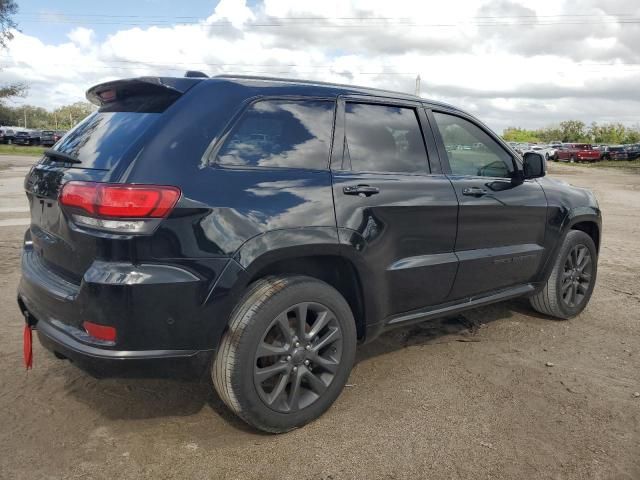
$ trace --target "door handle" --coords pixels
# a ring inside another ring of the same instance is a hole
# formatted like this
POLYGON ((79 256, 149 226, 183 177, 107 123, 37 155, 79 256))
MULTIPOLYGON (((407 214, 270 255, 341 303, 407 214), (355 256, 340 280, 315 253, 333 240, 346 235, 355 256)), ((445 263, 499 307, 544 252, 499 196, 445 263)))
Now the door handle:
POLYGON ((354 186, 347 186, 343 187, 343 193, 347 195, 356 195, 366 197, 377 194, 380 192, 379 188, 367 185, 356 185, 354 186))
POLYGON ((462 190, 462 194, 466 196, 469 196, 480 197, 488 193, 487 192, 486 190, 478 187, 467 187, 462 190))

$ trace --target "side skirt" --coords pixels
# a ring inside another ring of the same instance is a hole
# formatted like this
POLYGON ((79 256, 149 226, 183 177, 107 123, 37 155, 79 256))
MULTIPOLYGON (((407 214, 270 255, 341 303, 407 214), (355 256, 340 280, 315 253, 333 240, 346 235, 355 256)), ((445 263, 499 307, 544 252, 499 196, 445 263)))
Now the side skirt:
POLYGON ((438 318, 481 306, 490 304, 514 298, 528 295, 534 292, 535 288, 533 284, 524 284, 484 295, 465 299, 454 303, 450 302, 446 304, 434 306, 401 314, 395 315, 388 318, 384 321, 380 331, 384 331, 393 328, 421 322, 429 319, 438 318))

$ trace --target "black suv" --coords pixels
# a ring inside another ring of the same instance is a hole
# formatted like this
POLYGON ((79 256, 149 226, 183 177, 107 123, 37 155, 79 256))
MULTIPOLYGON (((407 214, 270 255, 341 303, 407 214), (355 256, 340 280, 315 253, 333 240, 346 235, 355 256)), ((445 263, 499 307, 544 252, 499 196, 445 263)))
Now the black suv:
POLYGON ((388 329, 515 297, 528 296, 535 310, 559 318, 569 318, 583 311, 594 289, 601 224, 601 214, 593 193, 544 177, 544 160, 532 151, 521 157, 476 118, 450 105, 381 90, 293 80, 224 76, 212 78, 139 78, 105 83, 89 89, 87 99, 101 106, 48 151, 26 176, 25 187, 31 210, 31 224, 25 235, 18 303, 26 318, 25 349, 29 354, 31 328, 37 330, 41 343, 55 354, 92 370, 108 363, 130 364, 147 360, 201 359, 209 370, 216 390, 228 407, 251 425, 269 432, 283 432, 302 425, 321 415, 339 395, 353 366, 356 343, 370 341, 388 329))
POLYGON ((21 130, 16 133, 12 142, 19 145, 39 145, 41 138, 41 132, 36 130, 21 130))
POLYGON ((63 135, 60 131, 46 130, 41 131, 40 144, 44 146, 51 146, 55 144, 63 135))

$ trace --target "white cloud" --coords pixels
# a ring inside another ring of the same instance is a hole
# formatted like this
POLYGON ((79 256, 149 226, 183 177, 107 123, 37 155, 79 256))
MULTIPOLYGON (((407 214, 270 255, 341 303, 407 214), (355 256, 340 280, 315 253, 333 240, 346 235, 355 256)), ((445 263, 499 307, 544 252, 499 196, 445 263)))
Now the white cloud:
POLYGON ((543 0, 539 1, 489 0, 479 3, 473 0, 434 3, 409 0, 325 0, 266 0, 250 9, 244 0, 221 0, 210 16, 197 23, 147 27, 125 26, 99 42, 88 27, 70 28, 67 42, 52 45, 18 32, 2 58, 4 81, 27 81, 31 88, 25 102, 48 107, 83 99, 85 89, 97 83, 120 77, 144 75, 181 75, 190 68, 211 73, 238 73, 296 77, 365 85, 412 92, 417 73, 423 81, 423 96, 449 102, 475 113, 498 131, 508 125, 537 126, 572 118, 588 121, 618 120, 637 124, 640 93, 640 24, 621 22, 623 12, 631 18, 640 18, 640 8, 622 0, 543 0))
POLYGON ((91 46, 92 39, 94 35, 93 30, 83 27, 77 27, 67 34, 68 38, 75 44, 82 48, 87 48, 91 46))

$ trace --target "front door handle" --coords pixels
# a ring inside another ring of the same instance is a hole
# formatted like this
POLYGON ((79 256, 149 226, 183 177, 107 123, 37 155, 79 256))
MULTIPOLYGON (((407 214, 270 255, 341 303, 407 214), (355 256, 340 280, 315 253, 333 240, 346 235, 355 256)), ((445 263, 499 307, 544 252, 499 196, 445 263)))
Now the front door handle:
POLYGON ((463 195, 468 196, 480 197, 488 193, 487 192, 486 190, 478 187, 467 187, 462 190, 463 195))
POLYGON ((357 185, 353 186, 347 186, 343 187, 343 193, 347 195, 356 195, 366 197, 376 194, 380 192, 379 188, 373 186, 367 185, 357 185))

